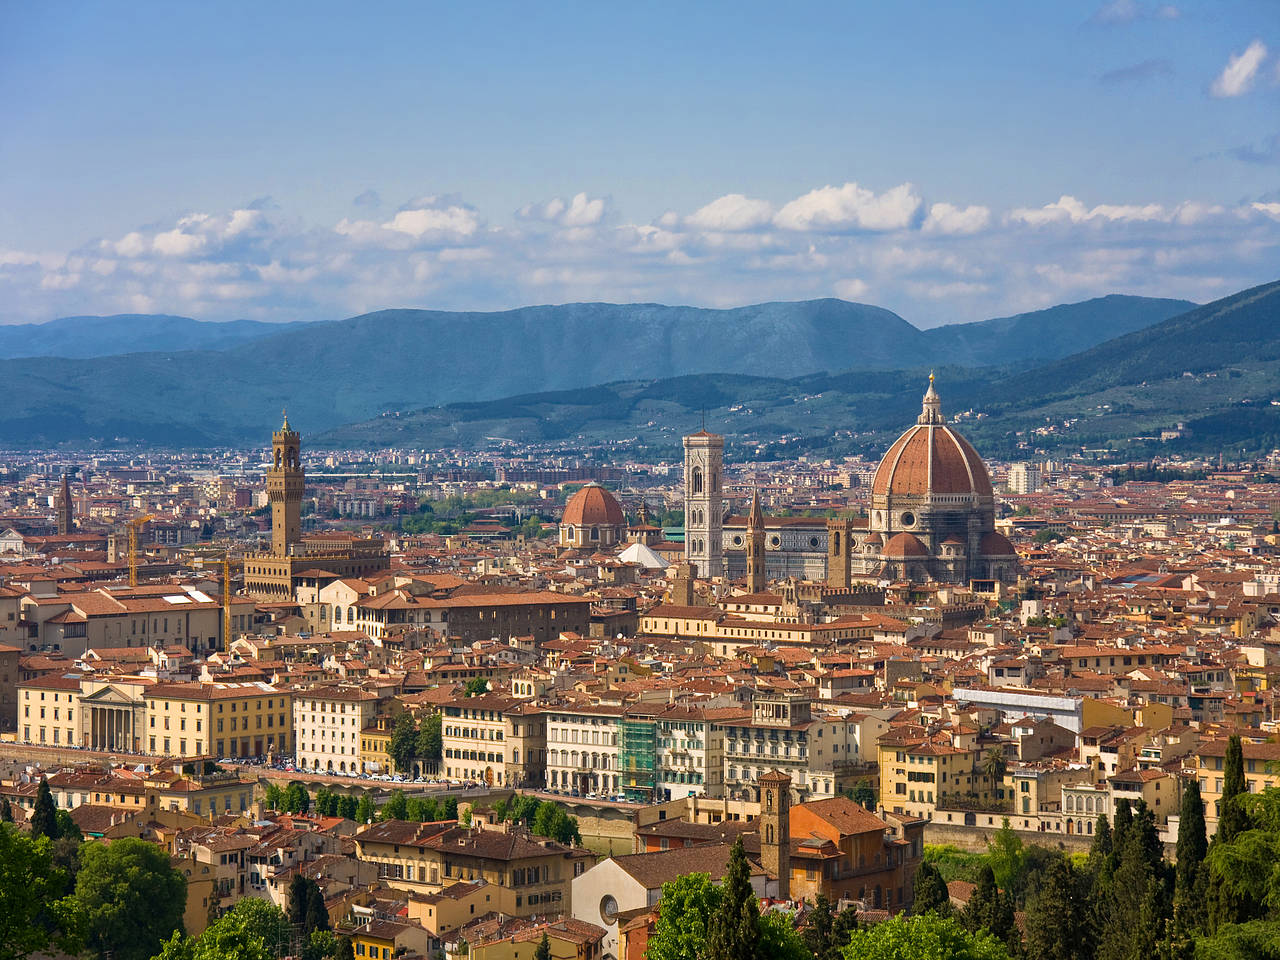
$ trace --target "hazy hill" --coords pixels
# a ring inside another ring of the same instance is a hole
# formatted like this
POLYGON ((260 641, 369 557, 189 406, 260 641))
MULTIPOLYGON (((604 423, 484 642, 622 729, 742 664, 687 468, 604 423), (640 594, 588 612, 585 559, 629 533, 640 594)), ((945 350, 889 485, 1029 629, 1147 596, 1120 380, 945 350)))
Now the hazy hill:
MULTIPOLYGON (((220 348, 125 354, 87 358, 0 360, 0 371, 10 388, 0 420, 0 443, 15 445, 130 441, 198 446, 259 440, 286 404, 294 423, 310 435, 392 411, 406 411, 459 401, 474 402, 617 381, 717 373, 786 379, 824 371, 853 370, 856 376, 913 365, 944 365, 958 349, 882 308, 828 299, 717 310, 649 304, 567 304, 485 314, 393 309, 343 320, 275 328, 252 340, 220 348)), ((1042 325, 1065 343, 1091 344, 1108 323, 1137 324, 1172 302, 1123 297, 1103 301, 1104 324, 1088 308, 1047 316, 1042 325)), ((1039 314, 1018 317, 1008 332, 970 337, 963 350, 968 363, 1019 359, 1039 314)))
POLYGON ((1020 360, 1050 360, 1070 355, 1090 346, 1155 324, 1194 308, 1196 304, 1191 301, 1111 295, 1078 303, 1061 305, 1038 311, 972 323, 946 325, 925 331, 930 347, 951 363, 976 366, 1020 360))
POLYGON ((179 316, 125 314, 127 315, 66 317, 38 324, 0 325, 0 358, 19 358, 43 356, 79 358, 97 357, 150 350, 218 349, 278 332, 298 324, 281 324, 242 320, 223 322, 205 322, 179 316))
MULTIPOLYGON (((1280 282, 1237 294, 1030 371, 951 367, 939 369, 939 386, 948 415, 965 414, 961 428, 988 456, 1025 457, 1028 451, 1104 446, 1137 451, 1216 451, 1224 446, 1266 451, 1280 444, 1280 411, 1270 400, 1280 400, 1280 282), (1148 438, 1181 421, 1191 428, 1187 438, 1166 444, 1148 438)), ((681 433, 697 428, 705 409, 708 428, 727 434, 738 457, 767 450, 877 453, 917 416, 926 368, 912 370, 811 375, 795 378, 724 376, 617 382, 586 390, 551 392, 391 414, 334 431, 316 441, 336 446, 424 445, 484 445, 498 438, 574 444, 624 439, 666 454, 676 454, 681 433)))

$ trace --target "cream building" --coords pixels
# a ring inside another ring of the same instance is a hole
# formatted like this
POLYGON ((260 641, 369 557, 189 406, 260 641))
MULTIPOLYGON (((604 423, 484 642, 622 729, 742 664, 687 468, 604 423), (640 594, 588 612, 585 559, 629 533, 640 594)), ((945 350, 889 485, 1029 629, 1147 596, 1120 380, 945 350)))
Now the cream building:
POLYGON ((618 731, 624 711, 622 707, 603 704, 591 705, 584 704, 547 707, 547 782, 550 789, 570 792, 577 791, 584 796, 591 793, 613 795, 620 793, 618 731))
POLYGON ((146 752, 166 756, 187 757, 212 756, 216 758, 255 757, 292 752, 292 702, 289 694, 263 682, 245 683, 167 683, 154 685, 146 694, 146 752))
POLYGON ((296 745, 296 765, 302 769, 339 773, 357 773, 362 770, 361 749, 361 732, 370 726, 378 710, 379 700, 376 694, 356 687, 325 686, 293 692, 293 727, 296 745))

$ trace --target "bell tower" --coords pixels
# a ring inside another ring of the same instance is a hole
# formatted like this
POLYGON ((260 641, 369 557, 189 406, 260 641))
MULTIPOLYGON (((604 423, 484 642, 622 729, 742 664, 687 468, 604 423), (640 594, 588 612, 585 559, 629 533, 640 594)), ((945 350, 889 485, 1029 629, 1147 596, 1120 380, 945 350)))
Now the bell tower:
POLYGON ((272 510, 272 553, 276 556, 288 556, 300 538, 301 502, 304 490, 304 474, 300 461, 300 435, 290 427, 286 412, 281 428, 272 435, 272 464, 267 473, 267 491, 272 510))
POLYGON ((747 589, 750 594, 762 593, 766 587, 765 527, 763 514, 757 491, 753 492, 747 528, 747 589))
POLYGON ((724 438, 704 430, 683 438, 685 454, 685 557, 693 566, 698 577, 709 578, 724 575, 722 532, 723 514, 722 469, 724 438))
POLYGON ((828 550, 826 583, 827 587, 836 590, 849 590, 852 582, 852 568, 853 526, 852 521, 846 518, 835 518, 827 520, 827 532, 828 550))
POLYGON ((779 899, 790 899, 790 861, 789 814, 791 778, 775 769, 758 777, 760 796, 760 841, 761 863, 767 873, 771 873, 777 878, 779 899))

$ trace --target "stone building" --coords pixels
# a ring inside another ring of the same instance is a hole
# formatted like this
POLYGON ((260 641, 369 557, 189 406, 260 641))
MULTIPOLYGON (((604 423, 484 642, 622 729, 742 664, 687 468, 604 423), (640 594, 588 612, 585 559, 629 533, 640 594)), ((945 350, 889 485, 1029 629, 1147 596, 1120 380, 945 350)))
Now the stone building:
POLYGON ((563 513, 559 529, 559 544, 562 548, 594 551, 614 547, 623 542, 627 527, 625 516, 619 503, 610 491, 596 483, 591 483, 579 489, 569 500, 563 513))

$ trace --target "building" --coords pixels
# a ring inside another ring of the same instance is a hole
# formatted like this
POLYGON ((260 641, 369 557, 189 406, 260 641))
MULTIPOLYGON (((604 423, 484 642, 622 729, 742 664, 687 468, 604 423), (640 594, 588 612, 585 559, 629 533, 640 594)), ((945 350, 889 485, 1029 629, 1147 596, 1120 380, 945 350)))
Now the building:
POLYGON ((158 683, 144 693, 146 752, 165 756, 231 758, 260 757, 293 753, 293 706, 290 694, 263 682, 244 683, 158 683))
POLYGON ((1038 464, 1030 463, 1015 463, 1010 466, 1008 473, 1007 485, 1011 493, 1024 495, 1038 492, 1041 488, 1041 472, 1038 464))
POLYGON ((499 787, 509 786, 540 785, 545 774, 545 721, 538 711, 530 708, 525 699, 499 694, 488 694, 475 697, 463 698, 441 704, 442 768, 447 780, 471 781, 499 787))
POLYGON ((696 576, 704 578, 724 576, 723 535, 724 505, 722 487, 724 438, 704 430, 684 438, 685 461, 684 468, 685 498, 685 557, 693 565, 696 576))
POLYGON ((607 704, 550 706, 546 708, 547 752, 547 784, 552 790, 589 795, 617 795, 620 791, 619 766, 619 731, 624 711, 622 707, 607 704))
POLYGON ((280 600, 293 599, 296 580, 304 571, 323 570, 341 577, 360 577, 389 569, 389 556, 382 541, 332 533, 303 539, 301 535, 301 509, 305 480, 300 454, 300 435, 290 425, 286 415, 280 429, 273 434, 271 466, 267 469, 267 492, 272 511, 272 538, 270 552, 246 554, 243 569, 245 590, 253 595, 280 600))
POLYGON ((59 491, 56 498, 57 533, 63 537, 74 533, 74 504, 71 496, 69 475, 65 471, 62 476, 59 491))
POLYGON ((326 772, 357 773, 362 771, 361 735, 371 724, 378 711, 380 701, 378 695, 357 687, 343 686, 317 686, 304 690, 295 690, 293 694, 293 728, 296 745, 296 765, 302 769, 326 772))
POLYGON ((570 497, 562 516, 559 529, 559 544, 561 548, 568 549, 596 551, 615 547, 624 541, 627 528, 625 516, 619 503, 610 491, 596 483, 590 483, 581 488, 570 497))

